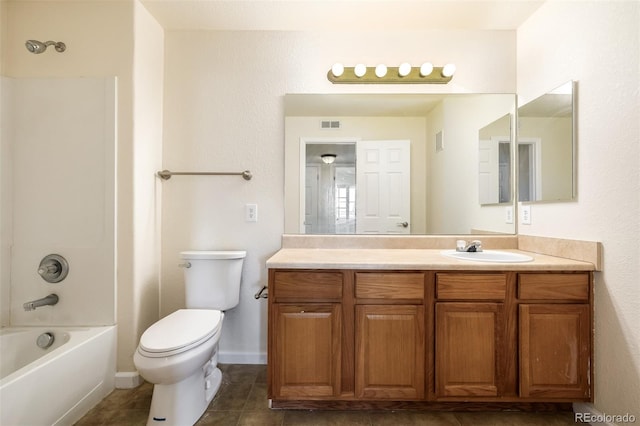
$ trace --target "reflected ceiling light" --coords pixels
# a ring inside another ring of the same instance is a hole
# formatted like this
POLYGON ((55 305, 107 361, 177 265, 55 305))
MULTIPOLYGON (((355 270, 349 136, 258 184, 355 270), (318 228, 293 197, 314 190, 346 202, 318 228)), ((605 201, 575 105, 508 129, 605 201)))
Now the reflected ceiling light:
POLYGON ((332 74, 336 77, 339 77, 343 75, 344 71, 344 66, 340 63, 334 63, 331 69, 332 74))
POLYGON ((354 67, 346 67, 339 63, 334 64, 328 72, 327 75, 328 80, 335 84, 351 84, 355 83, 366 84, 446 84, 451 80, 456 70, 455 64, 447 64, 443 67, 435 67, 430 62, 426 62, 419 66, 413 67, 408 63, 405 62, 396 67, 388 67, 384 64, 379 64, 374 67, 368 67, 363 64, 358 64, 354 67))
POLYGON ((406 62, 400 65, 398 69, 398 75, 401 77, 406 77, 410 73, 412 68, 410 64, 406 62))
POLYGON ((423 77, 429 76, 432 72, 433 70, 433 66, 431 63, 427 62, 425 63, 423 63, 420 67, 420 75, 423 77))
POLYGON ((364 76, 366 74, 367 68, 364 64, 357 64, 353 70, 354 73, 356 77, 360 78, 364 76))
POLYGON ((334 154, 324 154, 320 156, 322 160, 325 164, 330 164, 334 162, 337 156, 334 154))
POLYGON ((441 72, 441 73, 443 77, 452 77, 454 74, 456 70, 456 66, 453 64, 446 64, 443 68, 441 72))

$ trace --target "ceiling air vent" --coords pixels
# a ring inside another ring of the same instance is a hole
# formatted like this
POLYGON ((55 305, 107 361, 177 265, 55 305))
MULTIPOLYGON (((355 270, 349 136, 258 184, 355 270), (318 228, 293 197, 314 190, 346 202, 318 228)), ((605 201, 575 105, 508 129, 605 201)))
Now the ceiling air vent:
POLYGON ((338 129, 342 126, 341 125, 340 121, 334 120, 322 120, 321 123, 321 129, 338 129))

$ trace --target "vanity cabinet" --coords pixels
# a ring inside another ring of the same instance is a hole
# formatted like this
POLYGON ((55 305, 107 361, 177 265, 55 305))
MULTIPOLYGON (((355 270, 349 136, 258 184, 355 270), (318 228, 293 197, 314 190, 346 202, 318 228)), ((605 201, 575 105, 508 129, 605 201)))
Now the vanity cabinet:
POLYGON ((456 404, 460 410, 469 402, 495 404, 563 403, 593 400, 591 374, 593 272, 546 272, 519 270, 497 271, 330 270, 269 269, 269 311, 268 394, 274 407, 289 408, 357 407, 400 408, 456 404))
POLYGON ((504 318, 504 304, 507 278, 505 274, 437 273, 436 278, 435 330, 435 392, 438 399, 450 397, 496 397, 502 394, 500 369, 503 364, 501 346, 505 341, 504 318))
POLYGON ((380 273, 359 272, 355 273, 355 295, 356 299, 355 314, 355 397, 367 399, 422 400, 425 394, 425 354, 424 299, 425 277, 424 273, 380 273))
POLYGON ((270 292, 274 302, 270 308, 269 333, 271 350, 269 360, 273 373, 270 385, 275 398, 292 399, 315 397, 337 397, 340 393, 341 371, 341 360, 342 318, 341 307, 343 274, 339 272, 288 272, 274 272, 270 292))
POLYGON ((518 275, 519 321, 519 338, 520 396, 527 398, 559 398, 579 400, 588 400, 591 396, 591 336, 592 324, 590 303, 590 275, 585 273, 577 274, 523 274, 518 275))

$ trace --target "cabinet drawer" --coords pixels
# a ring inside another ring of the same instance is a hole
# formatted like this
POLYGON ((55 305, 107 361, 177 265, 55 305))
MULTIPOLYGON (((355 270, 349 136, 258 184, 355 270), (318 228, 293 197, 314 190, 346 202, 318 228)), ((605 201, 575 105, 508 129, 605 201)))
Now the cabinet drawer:
POLYGON ((275 301, 282 300, 296 300, 300 299, 312 301, 341 301, 342 297, 343 279, 343 274, 339 272, 292 271, 276 271, 274 275, 273 286, 270 292, 273 296, 275 301))
POLYGON ((588 301, 589 297, 589 273, 569 274, 537 273, 539 274, 518 274, 518 298, 523 299, 554 300, 565 300, 588 301))
POLYGON ((376 299, 380 298, 389 299, 424 299, 424 284, 425 282, 424 273, 384 273, 364 272, 355 274, 355 292, 356 298, 371 299, 376 299))
POLYGON ((438 273, 436 276, 436 296, 438 299, 457 300, 504 300, 506 293, 506 276, 503 274, 480 274, 458 273, 438 273))

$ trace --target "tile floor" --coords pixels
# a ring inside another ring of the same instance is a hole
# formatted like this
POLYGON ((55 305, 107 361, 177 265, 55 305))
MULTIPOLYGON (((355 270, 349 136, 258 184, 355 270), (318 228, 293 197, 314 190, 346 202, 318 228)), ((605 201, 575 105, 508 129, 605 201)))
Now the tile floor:
MULTIPOLYGON (((346 425, 391 426, 420 425, 445 426, 503 426, 520 425, 533 426, 538 425, 551 426, 574 425, 573 413, 469 412, 441 412, 407 411, 382 412, 378 411, 314 411, 292 410, 270 410, 267 405, 266 365, 243 365, 230 364, 219 366, 223 372, 223 382, 220 390, 196 426, 213 425, 229 426, 242 425, 268 426, 273 425, 311 425, 316 426, 329 425, 342 426, 346 425)), ((109 426, 126 426, 145 425, 152 394, 152 385, 146 383, 137 388, 128 390, 115 390, 81 419, 77 422, 76 426, 102 425, 109 426)))

